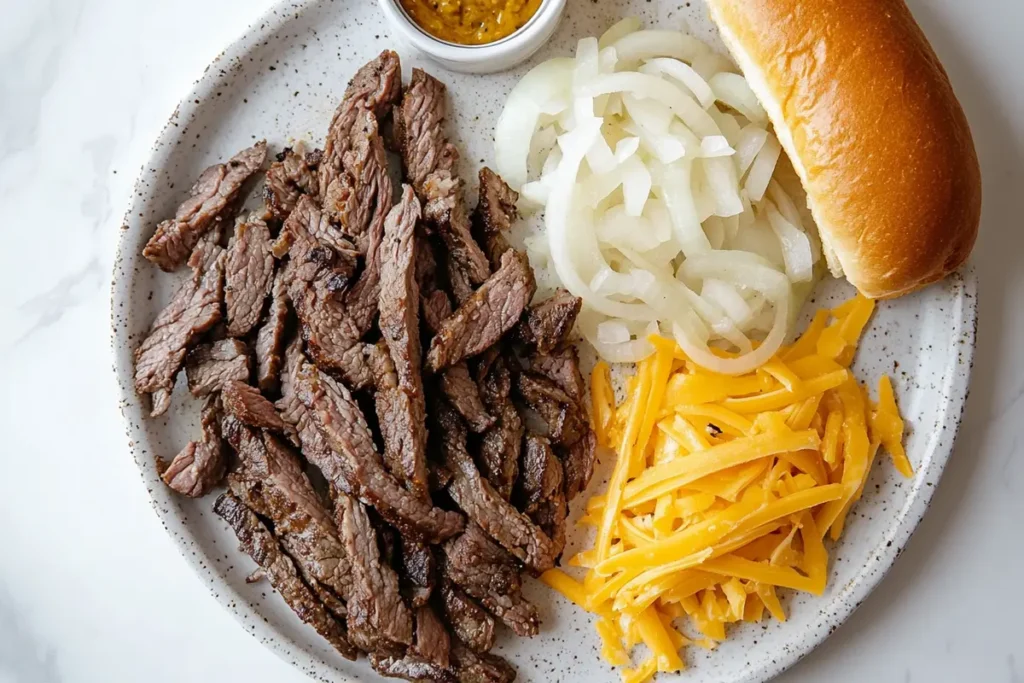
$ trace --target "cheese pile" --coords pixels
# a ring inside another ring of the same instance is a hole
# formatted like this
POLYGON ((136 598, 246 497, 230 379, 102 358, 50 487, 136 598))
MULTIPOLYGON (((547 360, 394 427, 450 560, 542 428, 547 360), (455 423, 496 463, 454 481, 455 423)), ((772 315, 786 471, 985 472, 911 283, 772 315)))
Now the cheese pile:
POLYGON ((630 650, 642 642, 651 655, 637 667, 622 670, 625 683, 644 682, 657 673, 684 669, 680 650, 691 643, 711 649, 726 637, 726 624, 761 620, 765 611, 782 622, 786 617, 775 590, 789 588, 821 595, 827 586, 828 558, 823 536, 839 539, 851 507, 859 500, 879 447, 888 451, 898 471, 909 478, 913 472, 902 445, 904 427, 888 376, 879 381, 877 404, 873 404, 849 368, 875 303, 859 296, 832 310, 819 311, 801 338, 756 371, 742 376, 724 376, 702 369, 687 358, 673 341, 653 336, 656 354, 639 364, 621 405, 616 405, 608 366, 600 362, 593 372, 591 388, 594 420, 599 443, 618 452, 607 493, 590 498, 582 522, 598 529, 593 547, 569 559, 569 565, 587 569, 582 583, 557 568, 543 574, 542 581, 597 617, 596 629, 603 642, 602 656, 613 666, 631 665, 630 650), (676 624, 684 616, 693 625, 687 636, 676 624))

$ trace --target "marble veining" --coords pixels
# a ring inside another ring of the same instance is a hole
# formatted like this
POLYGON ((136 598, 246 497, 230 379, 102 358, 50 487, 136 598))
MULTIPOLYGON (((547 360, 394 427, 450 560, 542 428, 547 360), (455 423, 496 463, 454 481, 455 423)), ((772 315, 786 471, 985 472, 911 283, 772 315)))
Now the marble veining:
MULTIPOLYGON (((267 0, 154 0, 145 4, 129 0, 0 0, 0 199, 4 241, 0 251, 0 421, 5 437, 0 460, 0 682, 111 681, 303 681, 309 679, 253 639, 209 596, 162 530, 126 448, 110 366, 108 285, 120 223, 138 169, 175 104, 214 56, 272 3, 267 0)), ((923 523, 879 588, 825 644, 777 680, 790 682, 935 681, 1021 682, 1024 647, 1020 634, 1024 598, 1018 587, 1024 549, 1018 541, 1024 508, 1024 357, 1018 346, 1024 332, 1024 272, 1018 263, 1024 248, 1017 198, 1024 181, 1024 86, 1017 29, 1024 21, 1024 6, 999 1, 910 0, 911 7, 936 47, 966 108, 981 158, 986 194, 982 234, 974 259, 980 278, 980 322, 974 379, 955 453, 923 523)), ((238 563, 234 549, 224 547, 221 562, 238 563)))

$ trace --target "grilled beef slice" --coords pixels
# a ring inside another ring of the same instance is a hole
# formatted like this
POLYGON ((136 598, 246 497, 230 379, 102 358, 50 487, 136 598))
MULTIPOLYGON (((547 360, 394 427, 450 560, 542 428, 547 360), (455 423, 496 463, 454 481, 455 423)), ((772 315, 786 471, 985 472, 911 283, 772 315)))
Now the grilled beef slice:
POLYGON ((596 453, 596 437, 593 431, 587 428, 583 436, 576 442, 568 446, 556 446, 556 450, 562 459, 565 476, 565 488, 567 499, 571 500, 586 488, 592 478, 596 453))
POLYGON ((431 547, 417 540, 398 536, 398 565, 404 593, 407 600, 412 607, 417 608, 427 603, 432 595, 436 581, 436 563, 431 547))
POLYGON ((476 602, 448 580, 444 580, 441 585, 441 602, 445 618, 455 637, 477 652, 487 652, 493 647, 495 639, 495 623, 492 617, 476 602))
POLYGON ((271 164, 266 173, 266 180, 263 192, 264 203, 271 214, 279 220, 285 220, 294 208, 302 194, 316 194, 318 190, 317 168, 320 153, 302 154, 288 146, 276 157, 276 161, 271 164))
POLYGON ((296 383, 299 398, 310 412, 314 423, 332 451, 327 455, 306 451, 306 455, 321 469, 326 477, 340 489, 358 497, 362 502, 375 508, 388 523, 398 528, 401 533, 432 542, 439 542, 459 532, 464 527, 464 519, 459 513, 444 511, 403 489, 398 480, 387 472, 373 442, 370 430, 359 408, 345 387, 323 376, 309 363, 299 370, 296 383))
POLYGON ((582 299, 574 296, 564 289, 558 289, 550 298, 529 307, 514 332, 518 340, 525 344, 535 346, 539 354, 550 354, 565 341, 572 330, 582 306, 582 299))
POLYGON ((564 476, 562 464, 556 456, 547 439, 531 434, 526 437, 522 455, 521 476, 518 483, 517 504, 552 540, 556 549, 560 553, 565 544, 565 524, 568 510, 564 488, 564 476))
POLYGON ((451 316, 442 323, 441 329, 432 340, 426 361, 426 368, 431 372, 437 372, 463 359, 477 355, 496 343, 517 321, 536 290, 533 273, 524 254, 511 250, 503 254, 501 267, 451 316))
POLYGON ((450 657, 452 662, 451 667, 455 674, 458 683, 512 683, 516 677, 516 671, 507 661, 498 656, 491 654, 476 652, 457 642, 452 645, 450 657))
POLYGON ((349 636, 356 645, 366 651, 399 651, 413 642, 413 619, 399 592, 398 577, 392 568, 381 558, 376 533, 362 504, 341 491, 335 491, 335 515, 351 565, 352 589, 347 603, 349 636))
POLYGON ((189 390, 193 396, 202 397, 221 390, 226 382, 234 380, 247 382, 251 373, 249 349, 244 342, 236 339, 225 339, 217 342, 198 345, 186 355, 185 367, 189 390))
POLYGON ((524 515, 517 510, 497 493, 488 481, 481 476, 466 449, 466 430, 461 420, 451 407, 441 401, 435 415, 444 454, 444 462, 454 475, 447 489, 451 497, 473 522, 477 524, 514 556, 539 574, 552 567, 556 552, 550 539, 524 515))
MULTIPOLYGON (((376 300, 372 302, 372 315, 365 309, 369 304, 361 296, 353 297, 356 288, 346 291, 351 273, 336 268, 337 259, 334 250, 316 240, 314 227, 326 219, 310 198, 303 196, 282 228, 282 234, 291 236, 289 260, 284 272, 290 299, 301 323, 303 336, 314 359, 325 368, 339 372, 350 386, 357 389, 369 386, 373 379, 367 356, 368 348, 360 340, 370 327, 377 308, 376 300)), ((369 264, 360 279, 365 280, 370 269, 369 264)))
POLYGON ((417 683, 460 683, 454 672, 413 655, 399 656, 393 656, 370 653, 369 658, 372 667, 382 676, 401 679, 417 683))
POLYGON ((193 274, 178 290, 167 307, 158 314, 152 325, 148 335, 134 353, 136 370, 134 383, 138 394, 152 394, 152 417, 161 415, 168 409, 176 375, 182 366, 188 349, 197 342, 201 335, 215 326, 222 318, 222 309, 225 254, 211 239, 200 243, 189 259, 193 274))
POLYGON ((219 497, 214 506, 215 513, 226 521, 238 538, 241 550, 250 556, 262 570, 272 585, 296 614, 332 644, 346 659, 355 660, 358 652, 347 640, 343 627, 326 610, 301 579, 293 562, 283 551, 279 543, 251 509, 247 507, 234 495, 226 493, 219 497))
POLYGON ((411 681, 428 681, 432 683, 445 682, 457 683, 457 677, 449 668, 450 662, 449 657, 451 639, 443 624, 429 605, 416 609, 416 625, 415 642, 406 655, 401 657, 374 653, 370 655, 371 664, 381 675, 400 678, 411 681))
POLYGON ((449 256, 466 276, 471 285, 480 285, 489 277, 491 269, 487 258, 472 235, 470 218, 464 203, 462 181, 448 170, 438 170, 427 176, 422 187, 422 194, 425 202, 424 211, 425 218, 434 226, 448 250, 449 256))
POLYGON ((211 166, 202 173, 190 190, 189 198, 178 207, 174 218, 161 222, 142 252, 145 257, 165 271, 174 271, 184 263, 203 235, 219 220, 223 220, 223 212, 236 199, 244 182, 261 168, 266 158, 266 140, 240 152, 225 163, 211 166))
POLYGON ((516 378, 516 391, 522 398, 541 418, 547 426, 549 436, 553 442, 564 445, 571 445, 580 439, 588 428, 586 417, 574 400, 552 381, 545 377, 526 372, 522 372, 516 378))
POLYGON ((537 375, 545 377, 553 382, 578 405, 583 412, 586 408, 586 388, 580 368, 578 355, 575 347, 568 344, 554 350, 547 355, 533 354, 528 358, 530 371, 537 375))
POLYGON ((479 444, 476 460, 481 472, 504 499, 510 498, 518 473, 518 464, 524 429, 523 421, 510 398, 511 388, 511 374, 508 367, 509 357, 496 347, 493 352, 489 352, 478 364, 477 371, 481 376, 478 381, 481 396, 490 413, 496 417, 495 424, 484 433, 479 444))
POLYGON ((427 293, 421 293, 421 301, 422 319, 427 329, 431 334, 435 334, 440 330, 442 322, 453 313, 450 301, 447 295, 441 290, 435 289, 427 293))
POLYGON ((265 222, 255 218, 236 222, 234 235, 228 249, 225 279, 225 298, 229 336, 244 337, 258 324, 264 305, 265 298, 269 295, 274 273, 275 262, 271 249, 271 235, 265 222))
POLYGON ((444 624, 430 605, 424 605, 415 610, 416 626, 415 641, 411 652, 420 658, 442 668, 447 668, 449 664, 449 655, 451 643, 450 637, 444 624))
POLYGON ((465 532, 443 544, 443 570, 446 577, 474 598, 520 636, 533 636, 539 632, 539 619, 535 607, 522 596, 519 569, 514 559, 493 541, 473 522, 467 524, 465 532))
POLYGON ((447 171, 452 174, 456 173, 459 155, 455 148, 449 143, 445 129, 447 115, 446 88, 444 84, 420 69, 413 69, 410 84, 406 89, 400 106, 395 113, 396 135, 403 161, 406 176, 423 199, 423 186, 428 176, 437 171, 447 171))
POLYGON ((243 424, 259 429, 266 429, 288 436, 291 440, 296 440, 295 428, 283 419, 273 404, 267 399, 254 387, 239 381, 232 380, 223 385, 221 396, 226 414, 233 416, 243 424))
POLYGON ((485 167, 479 172, 479 196, 476 223, 479 242, 483 247, 493 269, 499 269, 502 255, 511 248, 504 234, 518 218, 517 204, 519 196, 497 174, 485 167))
POLYGON ((443 371, 440 384, 442 391, 451 404, 466 422, 472 432, 477 433, 484 432, 494 425, 496 419, 488 413, 480 395, 479 387, 473 379, 465 362, 459 362, 443 371))
POLYGON ((161 476, 166 485, 180 494, 194 498, 203 497, 220 483, 226 471, 226 460, 220 426, 220 405, 216 397, 209 397, 204 405, 201 418, 202 437, 200 441, 191 441, 174 459, 161 476))
POLYGON ((379 393, 384 388, 384 395, 378 395, 378 416, 385 439, 385 460, 392 472, 406 483, 411 491, 429 498, 425 451, 426 447, 425 404, 421 364, 421 347, 419 327, 419 289, 416 277, 416 225, 420 216, 420 205, 411 187, 405 186, 401 200, 390 213, 385 223, 385 234, 381 265, 382 284, 379 302, 380 317, 379 324, 391 362, 374 371, 379 393))
POLYGON ((271 300, 266 318, 258 331, 255 346, 258 385, 261 391, 269 395, 278 391, 282 366, 288 313, 288 303, 284 278, 279 272, 274 279, 271 300))

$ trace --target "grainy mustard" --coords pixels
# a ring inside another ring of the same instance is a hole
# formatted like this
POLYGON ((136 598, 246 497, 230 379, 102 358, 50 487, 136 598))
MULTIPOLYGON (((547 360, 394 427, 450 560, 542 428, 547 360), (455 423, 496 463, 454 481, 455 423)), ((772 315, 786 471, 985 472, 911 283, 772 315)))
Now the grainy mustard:
POLYGON ((440 39, 463 45, 479 45, 494 42, 510 35, 526 24, 539 8, 542 0, 400 0, 402 5, 411 18, 428 33, 440 39))

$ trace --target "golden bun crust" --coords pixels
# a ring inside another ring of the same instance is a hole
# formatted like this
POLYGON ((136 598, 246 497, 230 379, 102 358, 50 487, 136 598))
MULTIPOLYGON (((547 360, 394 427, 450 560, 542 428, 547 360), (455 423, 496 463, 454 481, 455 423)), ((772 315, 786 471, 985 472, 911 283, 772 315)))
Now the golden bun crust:
POLYGON ((809 206, 826 247, 850 282, 868 297, 896 297, 946 277, 967 259, 977 236, 981 205, 980 171, 969 127, 943 68, 902 0, 707 0, 725 42, 771 118, 777 134, 807 192, 809 206))

